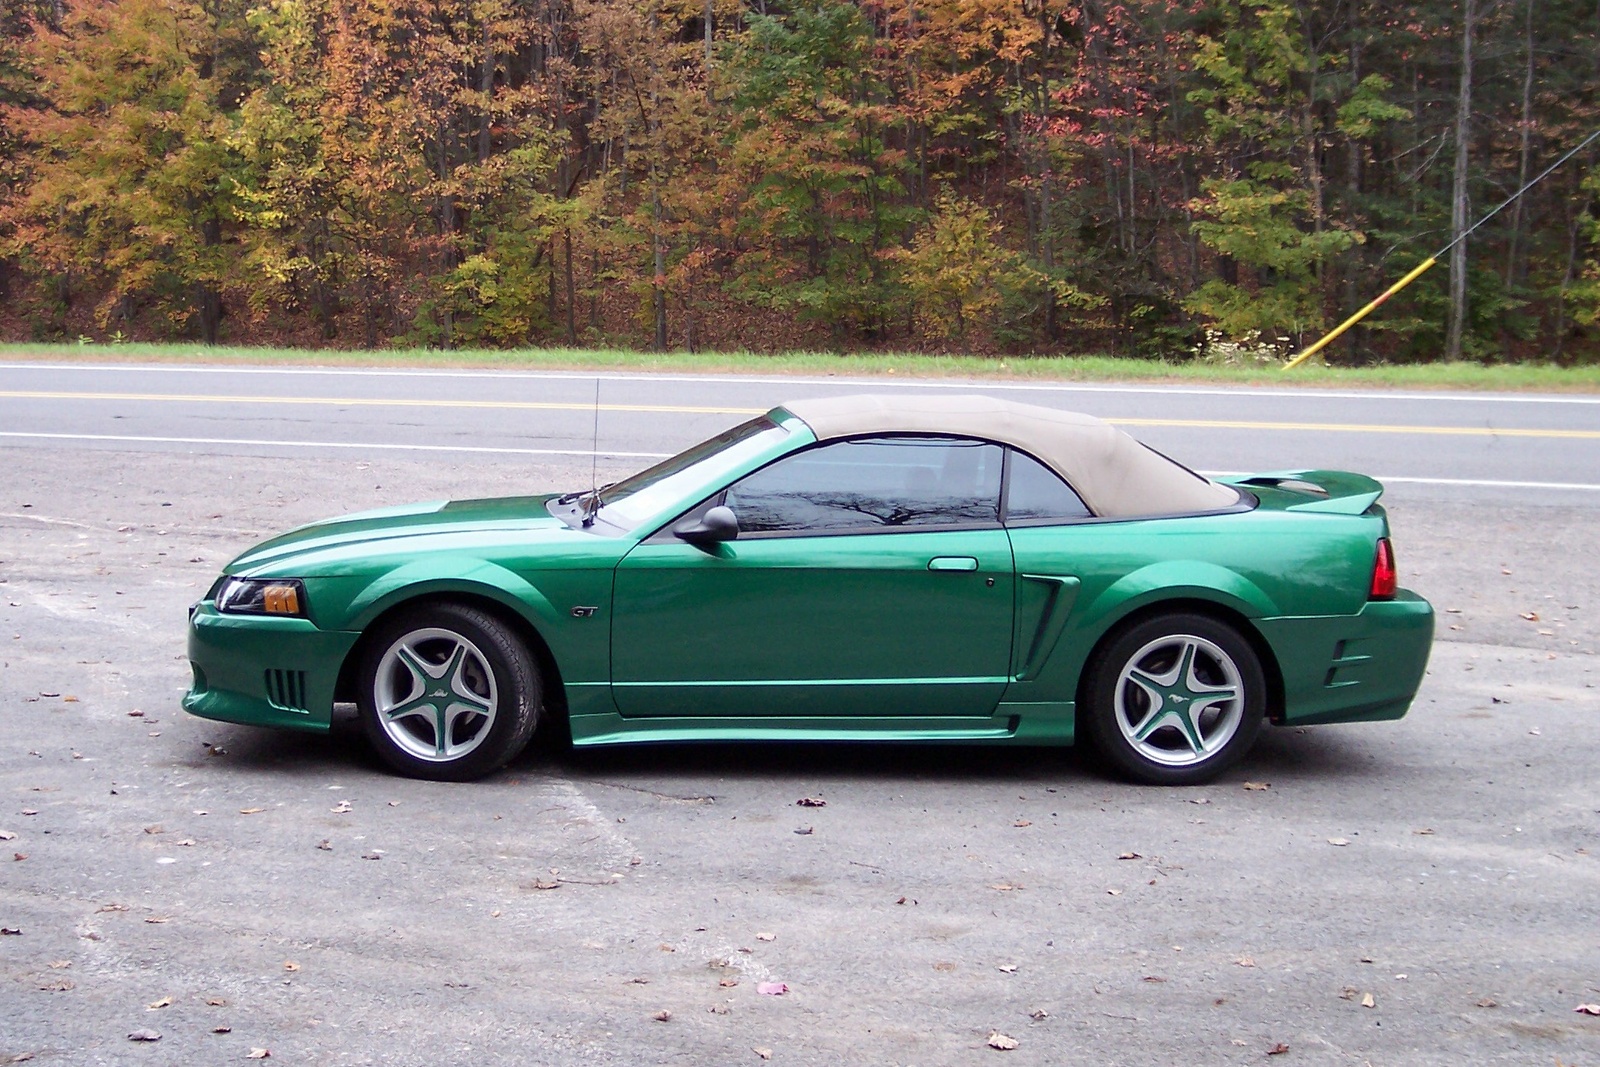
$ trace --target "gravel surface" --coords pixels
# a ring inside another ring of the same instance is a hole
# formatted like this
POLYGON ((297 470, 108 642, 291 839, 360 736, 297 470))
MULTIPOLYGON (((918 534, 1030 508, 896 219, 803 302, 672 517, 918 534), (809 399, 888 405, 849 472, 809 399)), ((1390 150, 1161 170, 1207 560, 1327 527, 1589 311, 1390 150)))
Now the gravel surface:
POLYGON ((184 612, 228 558, 265 534, 320 515, 431 497, 489 495, 583 484, 589 465, 274 459, 9 448, 0 482, 0 717, 0 1064, 205 1063, 244 1059, 257 1049, 287 1063, 951 1064, 1193 1064, 1266 1062, 1337 1064, 1600 1064, 1600 1019, 1573 1010, 1600 1001, 1600 701, 1592 506, 1487 505, 1444 492, 1390 491, 1402 575, 1440 608, 1440 643, 1415 711, 1400 723, 1269 731, 1246 765, 1213 786, 1178 790, 1136 788, 1107 779, 1073 752, 915 747, 725 746, 571 753, 542 747, 483 784, 433 785, 386 775, 351 725, 310 737, 209 723, 182 714, 184 612))

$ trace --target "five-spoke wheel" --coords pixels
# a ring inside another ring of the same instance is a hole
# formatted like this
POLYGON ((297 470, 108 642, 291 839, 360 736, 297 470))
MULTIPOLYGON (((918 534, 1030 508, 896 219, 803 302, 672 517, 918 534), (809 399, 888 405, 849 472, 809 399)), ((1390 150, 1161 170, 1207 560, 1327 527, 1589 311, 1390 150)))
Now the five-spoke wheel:
POLYGON ((515 756, 531 737, 539 712, 540 686, 536 667, 524 644, 497 619, 477 609, 455 604, 434 604, 411 609, 387 621, 368 641, 358 702, 366 732, 382 758, 403 774, 437 780, 464 780, 488 774, 515 756))
POLYGON ((1135 780, 1153 784, 1193 784, 1211 779, 1244 754, 1257 736, 1265 713, 1265 678, 1258 659, 1248 643, 1230 627, 1208 616, 1176 614, 1150 618, 1119 633, 1091 666, 1086 679, 1083 724, 1096 747, 1113 766, 1135 780))

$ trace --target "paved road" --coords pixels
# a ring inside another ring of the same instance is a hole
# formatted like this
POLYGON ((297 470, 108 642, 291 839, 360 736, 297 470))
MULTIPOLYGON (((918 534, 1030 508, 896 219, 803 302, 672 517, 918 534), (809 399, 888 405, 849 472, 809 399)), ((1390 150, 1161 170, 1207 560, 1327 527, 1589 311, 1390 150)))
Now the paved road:
MULTIPOLYGON (((1442 610, 1432 668, 1412 715, 1398 723, 1271 732, 1239 772, 1200 790, 1149 790, 1108 781, 1070 752, 751 746, 565 754, 535 750, 488 783, 448 787, 387 776, 352 731, 302 738, 184 717, 183 611, 229 557, 268 532, 323 515, 416 499, 548 489, 589 477, 593 378, 0 367, 0 435, 0 448, 0 832, 0 926, 20 933, 0 936, 0 1064, 224 1063, 268 1047, 275 1062, 330 1064, 764 1064, 947 1064, 1600 1064, 1600 1021, 1572 1010, 1600 1000, 1600 672, 1594 488, 1531 490, 1488 482, 1600 483, 1588 398, 1396 398, 1092 388, 1029 395, 1122 418, 1528 430, 1530 434, 1137 425, 1140 435, 1212 470, 1315 463, 1472 484, 1395 483, 1388 494, 1404 575, 1442 610), (993 1030, 1020 1041, 1009 1054, 986 1046, 993 1030), (163 1034, 152 1046, 127 1041, 142 1028, 163 1034)), ((666 452, 788 395, 859 386, 831 382, 610 379, 602 382, 602 451, 666 452)), ((639 465, 641 456, 605 455, 602 473, 639 465)))
POLYGON ((386 450, 559 456, 588 455, 595 445, 596 388, 599 393, 599 450, 609 458, 635 462, 674 451, 785 399, 852 392, 985 392, 1100 415, 1200 470, 1233 471, 1323 466, 1368 471, 1392 483, 1445 489, 1534 488, 1583 507, 1600 503, 1600 396, 1435 394, 1278 389, 821 379, 443 371, 0 364, 0 443, 276 455, 386 450))

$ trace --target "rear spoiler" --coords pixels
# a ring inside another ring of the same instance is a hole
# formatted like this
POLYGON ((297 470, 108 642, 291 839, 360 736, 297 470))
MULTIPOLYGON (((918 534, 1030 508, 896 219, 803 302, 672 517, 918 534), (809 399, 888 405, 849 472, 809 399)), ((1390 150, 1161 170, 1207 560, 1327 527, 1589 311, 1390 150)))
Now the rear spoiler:
POLYGON ((1352 515, 1361 515, 1385 492, 1382 484, 1367 476, 1350 472, 1325 470, 1297 470, 1262 473, 1238 480, 1237 485, 1273 487, 1305 493, 1315 498, 1304 503, 1290 505, 1286 510, 1352 515))

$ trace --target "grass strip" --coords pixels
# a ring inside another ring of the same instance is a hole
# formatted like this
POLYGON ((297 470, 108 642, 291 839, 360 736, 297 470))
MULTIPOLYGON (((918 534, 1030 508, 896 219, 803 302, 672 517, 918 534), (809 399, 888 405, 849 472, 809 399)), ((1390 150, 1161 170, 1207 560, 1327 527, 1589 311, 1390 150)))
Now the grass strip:
POLYGON ((619 349, 546 348, 507 350, 359 350, 142 344, 0 344, 0 361, 84 363, 147 362, 183 364, 411 368, 483 368, 512 370, 609 371, 673 374, 719 373, 892 378, 948 378, 1005 381, 1128 382, 1485 391, 1600 392, 1600 364, 1567 367, 1544 363, 1486 364, 1467 362, 1350 367, 1310 365, 1286 372, 1276 364, 1237 365, 1196 361, 1176 362, 1103 356, 975 356, 880 353, 643 352, 619 349))

